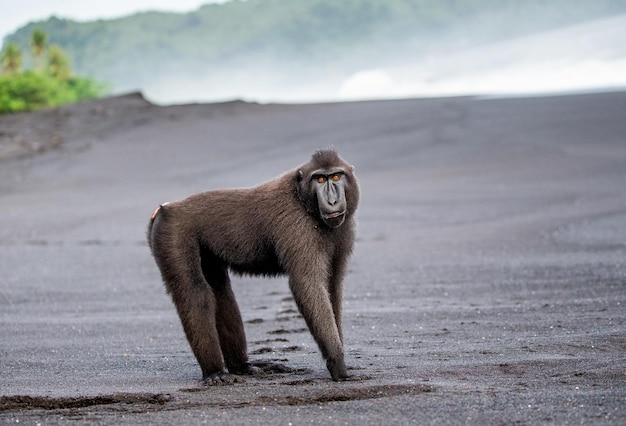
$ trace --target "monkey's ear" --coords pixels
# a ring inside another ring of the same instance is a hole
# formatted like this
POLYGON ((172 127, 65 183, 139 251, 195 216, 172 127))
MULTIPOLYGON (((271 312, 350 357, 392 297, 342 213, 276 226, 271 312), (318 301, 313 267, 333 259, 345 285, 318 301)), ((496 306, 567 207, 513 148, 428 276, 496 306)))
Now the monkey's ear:
POLYGON ((298 170, 298 181, 302 181, 304 177, 304 175, 302 170, 298 170))
POLYGON ((350 165, 350 169, 353 173, 355 170, 355 166, 354 165, 350 165))

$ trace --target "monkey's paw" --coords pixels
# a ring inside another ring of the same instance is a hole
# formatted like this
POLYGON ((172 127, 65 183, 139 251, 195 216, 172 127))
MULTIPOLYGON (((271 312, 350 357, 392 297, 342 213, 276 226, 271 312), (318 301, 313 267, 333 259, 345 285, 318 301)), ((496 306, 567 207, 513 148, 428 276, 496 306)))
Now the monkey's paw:
POLYGON ((211 386, 228 385, 236 383, 245 382, 242 378, 236 376, 222 371, 213 373, 203 379, 204 384, 207 386, 211 386))

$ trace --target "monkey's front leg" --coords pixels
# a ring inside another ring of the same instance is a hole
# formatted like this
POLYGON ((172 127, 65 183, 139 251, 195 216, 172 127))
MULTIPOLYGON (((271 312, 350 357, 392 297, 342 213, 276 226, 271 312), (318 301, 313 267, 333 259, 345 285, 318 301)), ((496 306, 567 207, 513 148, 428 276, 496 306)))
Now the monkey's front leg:
POLYGON ((328 291, 321 280, 311 279, 314 274, 302 274, 307 278, 295 277, 290 277, 290 287, 297 305, 306 322, 309 329, 321 351, 333 380, 338 381, 349 377, 345 364, 342 341, 335 319, 335 315, 328 291))

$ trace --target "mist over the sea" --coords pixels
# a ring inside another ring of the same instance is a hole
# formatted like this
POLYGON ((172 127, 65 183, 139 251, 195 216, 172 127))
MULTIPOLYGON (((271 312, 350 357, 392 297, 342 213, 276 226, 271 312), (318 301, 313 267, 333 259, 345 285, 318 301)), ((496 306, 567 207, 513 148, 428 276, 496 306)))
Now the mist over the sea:
POLYGON ((258 69, 249 66, 199 75, 195 72, 163 75, 142 89, 148 99, 161 104, 216 101, 234 99, 262 102, 307 102, 464 95, 527 95, 589 91, 620 90, 626 88, 626 15, 619 15, 564 28, 498 42, 464 48, 434 51, 423 57, 406 57, 399 61, 397 52, 381 52, 380 57, 370 59, 369 66, 355 72, 325 74, 321 72, 304 76, 285 69, 278 64, 269 71, 267 66, 258 69))

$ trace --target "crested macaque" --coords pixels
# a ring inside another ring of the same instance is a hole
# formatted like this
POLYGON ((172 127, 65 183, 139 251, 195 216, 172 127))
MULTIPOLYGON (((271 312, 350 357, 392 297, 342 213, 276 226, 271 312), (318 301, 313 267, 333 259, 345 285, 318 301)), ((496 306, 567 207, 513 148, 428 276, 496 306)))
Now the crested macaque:
POLYGON ((297 306, 321 352, 333 380, 339 381, 349 377, 344 360, 342 321, 343 282, 349 257, 353 248, 355 228, 354 214, 359 201, 359 187, 352 168, 333 149, 317 150, 308 162, 274 179, 253 188, 217 190, 195 194, 185 199, 160 205, 151 217, 148 229, 148 241, 166 288, 173 300, 191 348, 201 368, 204 381, 210 385, 237 381, 234 375, 255 374, 260 368, 248 360, 243 322, 231 285, 229 273, 269 276, 288 274, 290 288, 297 306))

